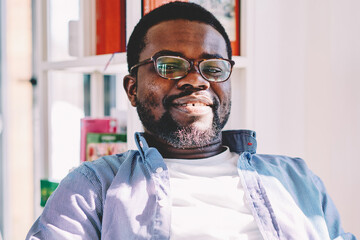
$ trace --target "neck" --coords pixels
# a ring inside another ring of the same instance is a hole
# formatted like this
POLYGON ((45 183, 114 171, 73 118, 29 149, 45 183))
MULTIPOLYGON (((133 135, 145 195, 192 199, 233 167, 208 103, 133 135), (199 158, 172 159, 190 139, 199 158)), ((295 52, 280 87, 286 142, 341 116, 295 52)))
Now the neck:
POLYGON ((205 146, 200 147, 188 148, 176 148, 155 136, 145 132, 144 136, 148 143, 150 147, 155 147, 161 154, 165 158, 189 159, 207 158, 215 155, 220 153, 225 150, 222 145, 221 137, 215 139, 212 143, 205 146))

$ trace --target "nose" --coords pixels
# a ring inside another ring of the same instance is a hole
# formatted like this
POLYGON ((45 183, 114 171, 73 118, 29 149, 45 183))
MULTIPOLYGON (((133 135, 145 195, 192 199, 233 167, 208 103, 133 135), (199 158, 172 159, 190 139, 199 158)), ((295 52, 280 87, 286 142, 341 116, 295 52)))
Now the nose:
POLYGON ((189 73, 188 74, 188 75, 181 79, 177 81, 177 88, 181 90, 193 90, 191 91, 207 90, 210 86, 210 85, 209 81, 208 81, 202 77, 200 73, 193 67, 189 73))

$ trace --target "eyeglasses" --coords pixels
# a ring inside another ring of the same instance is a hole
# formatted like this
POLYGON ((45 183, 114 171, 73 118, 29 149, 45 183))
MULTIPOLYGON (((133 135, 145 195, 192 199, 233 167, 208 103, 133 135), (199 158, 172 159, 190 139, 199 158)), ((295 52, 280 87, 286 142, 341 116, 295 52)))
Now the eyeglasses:
POLYGON ((177 80, 186 77, 193 67, 200 73, 202 77, 208 81, 213 82, 222 82, 228 80, 231 74, 233 66, 235 62, 231 60, 227 59, 218 58, 206 59, 202 59, 197 61, 185 59, 184 57, 174 56, 155 55, 150 58, 140 62, 131 67, 130 71, 131 75, 135 69, 140 66, 153 62, 155 69, 159 76, 166 79, 177 80))

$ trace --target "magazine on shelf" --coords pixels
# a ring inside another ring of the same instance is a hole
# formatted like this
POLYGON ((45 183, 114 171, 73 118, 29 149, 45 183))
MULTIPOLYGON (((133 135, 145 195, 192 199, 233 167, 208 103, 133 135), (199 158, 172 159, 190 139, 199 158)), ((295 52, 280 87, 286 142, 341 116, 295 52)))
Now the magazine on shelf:
POLYGON ((110 155, 125 152, 127 149, 126 134, 113 133, 87 133, 86 146, 86 161, 92 161, 97 159, 103 156, 110 155))
POLYGON ((90 133, 113 133, 113 134, 117 133, 117 119, 112 117, 96 118, 87 117, 81 119, 81 125, 80 154, 80 158, 81 162, 87 161, 86 160, 87 138, 87 134, 90 133))

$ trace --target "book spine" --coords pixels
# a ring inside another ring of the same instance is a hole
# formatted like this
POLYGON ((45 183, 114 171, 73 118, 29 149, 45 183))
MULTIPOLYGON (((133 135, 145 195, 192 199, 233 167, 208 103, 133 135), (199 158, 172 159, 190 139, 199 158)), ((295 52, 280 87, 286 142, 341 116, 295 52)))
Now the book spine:
POLYGON ((96 54, 108 54, 118 52, 124 52, 126 49, 126 38, 125 33, 126 27, 125 23, 126 17, 126 0, 96 0, 96 54))
POLYGON ((233 55, 239 56, 240 54, 240 17, 240 0, 235 0, 235 24, 236 28, 235 31, 236 37, 232 42, 231 40, 231 45, 233 53, 233 55))
POLYGON ((80 46, 79 25, 79 21, 72 20, 68 22, 69 32, 69 48, 68 48, 70 56, 79 57, 81 56, 80 49, 81 49, 80 46))
POLYGON ((150 2, 150 0, 143 0, 142 4, 143 2, 143 15, 148 14, 146 13, 150 12, 151 7, 150 2))
POLYGON ((103 4, 105 4, 105 1, 101 0, 96 0, 96 54, 101 54, 106 51, 105 50, 104 35, 105 37, 105 19, 104 17, 105 13, 103 4))
POLYGON ((167 3, 177 1, 187 2, 190 0, 143 0, 143 15, 144 15, 148 13, 158 7, 167 3))
POLYGON ((120 52, 126 52, 126 0, 121 0, 120 3, 120 39, 121 40, 120 45, 120 52))
POLYGON ((95 55, 96 51, 96 17, 95 0, 82 0, 81 26, 83 33, 82 31, 83 51, 83 56, 88 56, 95 55))

